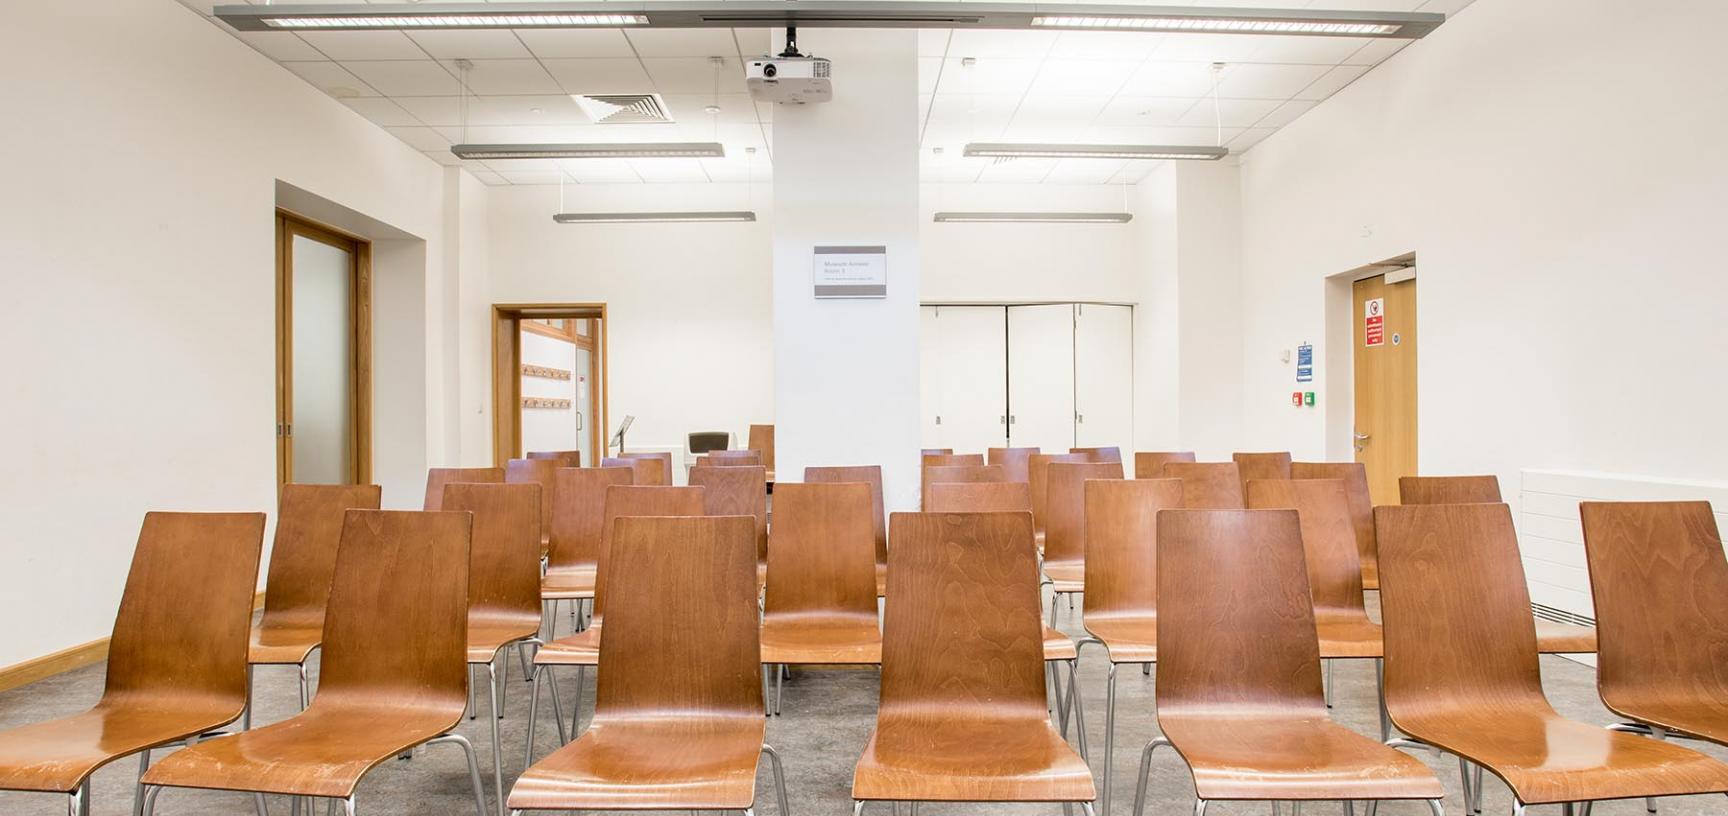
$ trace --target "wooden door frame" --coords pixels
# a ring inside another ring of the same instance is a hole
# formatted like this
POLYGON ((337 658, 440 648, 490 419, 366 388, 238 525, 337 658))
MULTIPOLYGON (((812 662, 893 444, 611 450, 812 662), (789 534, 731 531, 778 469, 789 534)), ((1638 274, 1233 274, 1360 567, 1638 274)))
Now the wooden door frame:
MULTIPOLYGON (((1367 280, 1416 268, 1416 255, 1412 252, 1354 269, 1335 278, 1341 285, 1339 290, 1344 310, 1335 335, 1330 333, 1328 338, 1341 337, 1344 341, 1341 349, 1348 364, 1348 391, 1334 398, 1333 404, 1349 406, 1346 425, 1341 428, 1343 448, 1348 461, 1358 461, 1354 436, 1360 426, 1357 410, 1358 389, 1361 385, 1357 364, 1359 337, 1360 306, 1355 299, 1355 286, 1367 280)), ((1419 328, 1412 327, 1409 331, 1410 354, 1415 356, 1411 375, 1416 391, 1410 400, 1411 412, 1408 423, 1411 476, 1420 472, 1420 355, 1418 351, 1419 328)), ((1384 287, 1411 285, 1411 295, 1419 304, 1417 274, 1412 273, 1408 278, 1392 283, 1383 283, 1384 287)), ((1388 347, 1392 346, 1393 321, 1388 318, 1386 330, 1388 347)), ((1387 501, 1385 496, 1375 497, 1383 503, 1396 503, 1396 494, 1387 501)), ((1419 305, 1410 317, 1419 327, 1419 305)))
POLYGON ((590 414, 599 420, 589 422, 588 431, 595 462, 584 462, 584 466, 594 466, 605 454, 606 430, 609 426, 609 326, 606 303, 520 303, 492 304, 493 463, 502 467, 508 460, 522 455, 520 378, 522 318, 590 318, 598 320, 598 349, 593 349, 594 335, 586 345, 572 331, 567 337, 549 329, 544 333, 570 340, 580 348, 589 348, 595 352, 593 359, 599 372, 598 387, 590 389, 590 414))
POLYGON ((350 484, 365 484, 371 482, 372 428, 372 245, 369 240, 308 219, 280 207, 275 212, 276 252, 275 260, 276 408, 277 479, 280 486, 292 478, 292 287, 293 237, 299 236, 347 251, 352 259, 350 280, 351 384, 350 484))

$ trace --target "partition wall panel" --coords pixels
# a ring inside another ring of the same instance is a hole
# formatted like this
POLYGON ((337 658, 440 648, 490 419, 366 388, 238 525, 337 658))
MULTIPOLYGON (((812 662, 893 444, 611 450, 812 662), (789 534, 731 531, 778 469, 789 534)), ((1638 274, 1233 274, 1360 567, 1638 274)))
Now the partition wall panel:
POLYGON ((1036 446, 1047 452, 1066 452, 1075 442, 1074 355, 1074 304, 1069 304, 1008 306, 1008 389, 1009 437, 1015 447, 1036 446))
POLYGON ((1133 433, 1133 308, 1122 305, 1076 304, 1074 320, 1074 373, 1075 435, 1077 447, 1117 446, 1124 453, 1125 466, 1132 467, 1133 433))
POLYGON ((978 306, 945 306, 921 308, 921 401, 922 447, 951 448, 957 451, 981 452, 988 448, 1005 446, 1007 437, 1006 408, 1008 380, 1006 318, 1004 307, 978 306))

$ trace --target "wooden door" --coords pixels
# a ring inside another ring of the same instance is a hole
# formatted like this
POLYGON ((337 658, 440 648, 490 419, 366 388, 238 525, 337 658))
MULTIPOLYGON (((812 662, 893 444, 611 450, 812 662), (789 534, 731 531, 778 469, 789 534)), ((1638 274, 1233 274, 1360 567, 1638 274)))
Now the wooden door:
POLYGON ((279 213, 276 219, 276 399, 278 483, 364 484, 370 482, 371 412, 370 243, 279 213))
POLYGON ((1417 474, 1417 319, 1416 282, 1413 278, 1397 283, 1387 283, 1383 275, 1358 281, 1353 285, 1355 414, 1354 441, 1356 461, 1364 463, 1373 504, 1398 504, 1398 477, 1417 474))

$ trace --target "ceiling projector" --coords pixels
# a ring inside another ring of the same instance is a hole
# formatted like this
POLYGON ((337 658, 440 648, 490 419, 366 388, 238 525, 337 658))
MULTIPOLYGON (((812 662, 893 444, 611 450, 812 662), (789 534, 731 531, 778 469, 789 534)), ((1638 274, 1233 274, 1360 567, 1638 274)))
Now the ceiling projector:
POLYGON ((788 27, 786 48, 777 56, 766 55, 749 61, 746 65, 746 85, 753 99, 781 104, 802 104, 832 101, 831 63, 828 59, 800 54, 796 48, 796 28, 788 27))

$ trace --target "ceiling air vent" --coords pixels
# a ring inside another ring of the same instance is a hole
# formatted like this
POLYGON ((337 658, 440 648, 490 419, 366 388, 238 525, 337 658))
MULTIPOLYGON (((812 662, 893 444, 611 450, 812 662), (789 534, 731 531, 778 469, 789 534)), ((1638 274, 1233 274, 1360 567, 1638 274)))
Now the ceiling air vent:
POLYGON ((662 98, 657 94, 634 94, 582 95, 571 95, 585 114, 596 124, 623 124, 668 123, 673 121, 662 98))

